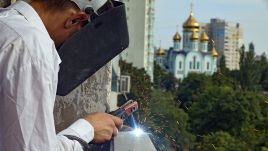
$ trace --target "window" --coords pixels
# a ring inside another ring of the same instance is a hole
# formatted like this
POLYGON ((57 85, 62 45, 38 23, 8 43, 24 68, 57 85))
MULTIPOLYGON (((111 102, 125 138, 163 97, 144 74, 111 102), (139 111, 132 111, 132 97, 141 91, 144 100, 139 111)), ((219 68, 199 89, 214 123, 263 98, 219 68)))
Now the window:
POLYGON ((191 61, 189 67, 190 65, 190 69, 192 69, 192 63, 191 61))
POLYGON ((197 69, 199 69, 199 65, 200 65, 198 61, 197 63, 197 69))
POLYGON ((193 69, 195 69, 196 65, 196 57, 194 55, 193 60, 193 69))
POLYGON ((179 69, 182 69, 182 62, 180 60, 179 65, 179 69))
POLYGON ((210 66, 209 62, 207 62, 207 70, 209 70, 209 66, 210 66))

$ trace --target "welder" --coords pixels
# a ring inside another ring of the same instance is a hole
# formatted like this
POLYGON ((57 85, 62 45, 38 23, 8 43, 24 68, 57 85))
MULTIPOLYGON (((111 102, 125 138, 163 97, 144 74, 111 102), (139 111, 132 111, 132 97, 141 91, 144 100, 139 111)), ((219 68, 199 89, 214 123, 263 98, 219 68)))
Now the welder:
POLYGON ((101 143, 109 140, 118 133, 118 129, 123 125, 121 119, 106 113, 98 113, 90 114, 78 120, 66 129, 56 135, 53 114, 54 101, 56 96, 57 88, 59 65, 62 62, 57 50, 64 45, 65 41, 70 38, 87 24, 90 19, 89 11, 93 11, 97 15, 103 11, 99 8, 108 9, 107 0, 32 0, 29 2, 19 1, 8 7, 0 9, 0 109, 0 151, 80 151, 84 148, 78 140, 68 138, 67 136, 74 136, 86 142, 101 143), (89 1, 91 10, 85 7, 85 1, 89 1))

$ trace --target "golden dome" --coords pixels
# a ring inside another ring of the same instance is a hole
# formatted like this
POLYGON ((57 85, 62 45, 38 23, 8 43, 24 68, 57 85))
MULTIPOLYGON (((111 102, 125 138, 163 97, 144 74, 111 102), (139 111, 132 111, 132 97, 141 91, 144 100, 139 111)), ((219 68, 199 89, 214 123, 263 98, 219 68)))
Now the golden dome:
POLYGON ((200 41, 203 42, 208 42, 209 40, 209 38, 205 31, 203 31, 200 37, 200 41))
POLYGON ((199 37, 196 31, 195 33, 193 30, 191 37, 189 38, 193 41, 195 41, 199 40, 199 37))
POLYGON ((164 56, 165 54, 165 52, 163 48, 161 46, 157 51, 156 55, 159 56, 164 56))
POLYGON ((184 30, 187 31, 199 31, 199 24, 195 18, 194 17, 192 12, 189 17, 183 25, 184 30))
POLYGON ((181 41, 181 37, 179 33, 177 31, 173 38, 174 41, 176 42, 180 42, 181 41))
POLYGON ((215 48, 214 46, 211 51, 211 55, 214 57, 218 57, 218 54, 216 49, 215 48))

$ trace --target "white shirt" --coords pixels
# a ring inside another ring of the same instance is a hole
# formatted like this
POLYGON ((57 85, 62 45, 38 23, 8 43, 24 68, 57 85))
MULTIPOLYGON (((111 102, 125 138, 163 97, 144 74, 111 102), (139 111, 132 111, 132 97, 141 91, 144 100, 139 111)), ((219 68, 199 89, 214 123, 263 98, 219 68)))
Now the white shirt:
POLYGON ((0 151, 81 151, 82 147, 78 142, 67 139, 64 135, 75 135, 89 142, 93 139, 94 135, 93 127, 89 123, 83 119, 78 120, 68 128, 56 135, 53 114, 53 110, 56 93, 59 65, 61 61, 57 53, 54 43, 50 37, 41 19, 32 7, 24 2, 20 1, 5 9, 0 9, 0 151))

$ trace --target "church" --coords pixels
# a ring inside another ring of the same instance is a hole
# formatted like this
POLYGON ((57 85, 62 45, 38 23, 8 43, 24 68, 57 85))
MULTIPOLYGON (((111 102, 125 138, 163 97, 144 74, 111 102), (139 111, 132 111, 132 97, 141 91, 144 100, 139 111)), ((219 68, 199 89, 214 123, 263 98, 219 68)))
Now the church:
POLYGON ((210 75, 217 71, 217 60, 218 54, 214 46, 213 46, 211 50, 208 50, 209 37, 207 35, 205 31, 200 31, 200 27, 198 22, 194 17, 192 10, 189 17, 183 25, 183 37, 182 39, 179 33, 180 32, 176 32, 173 38, 174 44, 172 48, 166 51, 160 47, 156 52, 156 63, 168 71, 172 73, 176 78, 181 80, 185 78, 188 74, 193 72, 196 73, 204 73, 210 75), (181 39, 182 41, 182 49, 181 46, 181 39))

